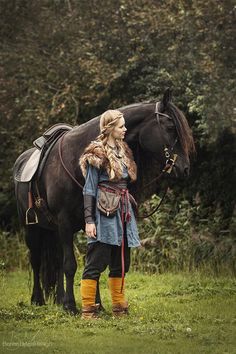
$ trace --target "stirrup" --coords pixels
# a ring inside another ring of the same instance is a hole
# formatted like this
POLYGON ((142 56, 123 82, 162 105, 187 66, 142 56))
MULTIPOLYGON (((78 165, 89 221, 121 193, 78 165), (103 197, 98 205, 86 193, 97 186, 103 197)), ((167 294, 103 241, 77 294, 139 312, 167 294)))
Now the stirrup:
POLYGON ((31 186, 32 181, 31 180, 29 184, 28 197, 28 209, 26 211, 26 216, 25 214, 26 220, 26 225, 35 224, 39 223, 38 222, 38 219, 37 214, 33 207, 33 197, 32 193, 31 186), (30 217, 29 218, 29 213, 32 209, 33 215, 30 216, 33 217, 33 221, 29 221, 30 217))
POLYGON ((28 208, 26 211, 26 225, 35 224, 39 223, 38 222, 38 218, 37 214, 33 208, 28 208), (34 220, 33 221, 29 221, 29 212, 32 210, 34 214, 33 216, 34 220))

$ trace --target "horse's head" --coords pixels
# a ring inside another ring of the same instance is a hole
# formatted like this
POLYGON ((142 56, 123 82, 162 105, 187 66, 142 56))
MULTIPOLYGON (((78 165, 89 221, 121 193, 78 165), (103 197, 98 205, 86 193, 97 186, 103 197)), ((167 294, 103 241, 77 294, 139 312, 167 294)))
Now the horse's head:
POLYGON ((195 147, 192 132, 184 115, 171 101, 171 93, 169 89, 164 94, 161 102, 153 103, 149 114, 144 120, 139 130, 139 142, 141 146, 145 151, 149 151, 161 165, 163 168, 167 165, 169 166, 174 165, 168 171, 170 176, 178 178, 189 177, 190 163, 189 157, 191 153, 195 151, 195 147))

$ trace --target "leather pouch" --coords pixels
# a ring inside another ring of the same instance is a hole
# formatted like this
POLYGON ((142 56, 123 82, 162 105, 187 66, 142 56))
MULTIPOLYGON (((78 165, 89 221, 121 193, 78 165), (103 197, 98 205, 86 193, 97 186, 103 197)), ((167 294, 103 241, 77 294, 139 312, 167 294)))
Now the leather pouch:
POLYGON ((97 203, 97 207, 102 214, 108 217, 112 217, 115 216, 116 213, 120 206, 120 203, 121 195, 117 193, 112 192, 102 189, 100 189, 97 203))

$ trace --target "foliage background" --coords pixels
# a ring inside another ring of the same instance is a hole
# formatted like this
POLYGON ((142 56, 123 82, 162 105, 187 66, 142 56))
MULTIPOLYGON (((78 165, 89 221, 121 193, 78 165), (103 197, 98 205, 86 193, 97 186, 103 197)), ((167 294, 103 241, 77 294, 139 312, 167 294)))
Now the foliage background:
MULTIPOLYGON (((218 247, 221 260, 229 260, 235 271, 235 189, 235 108, 233 101, 235 93, 235 31, 233 25, 236 15, 235 3, 231 0, 220 1, 186 0, 179 1, 167 0, 105 0, 101 3, 94 0, 46 0, 38 1, 16 0, 1 0, 0 5, 1 11, 0 94, 0 212, 1 228, 9 235, 18 228, 15 202, 13 193, 12 168, 14 161, 21 152, 32 145, 32 141, 51 125, 58 122, 81 124, 108 109, 148 99, 160 99, 165 88, 172 87, 174 95, 174 101, 185 113, 193 131, 197 149, 197 157, 192 163, 191 176, 187 182, 176 185, 160 214, 149 222, 140 226, 141 234, 147 245, 147 255, 154 253, 150 262, 157 266, 162 258, 163 270, 169 261, 180 267, 186 261, 177 262, 175 249, 185 244, 182 239, 193 245, 197 234, 211 239, 211 248, 201 238, 197 247, 199 260, 215 258, 214 250, 218 247), (154 242, 158 243, 163 238, 170 237, 169 246, 165 245, 169 255, 166 260, 158 247, 148 252, 148 245, 152 244, 155 233, 154 242), (179 243, 176 247, 176 240, 179 236, 179 243), (182 217, 180 224, 175 221, 182 217)), ((193 254, 188 246, 182 253, 188 252, 190 260, 193 254)), ((138 254, 137 259, 138 265, 143 256, 138 254)), ((154 196, 151 202, 155 204, 158 198, 154 196)))

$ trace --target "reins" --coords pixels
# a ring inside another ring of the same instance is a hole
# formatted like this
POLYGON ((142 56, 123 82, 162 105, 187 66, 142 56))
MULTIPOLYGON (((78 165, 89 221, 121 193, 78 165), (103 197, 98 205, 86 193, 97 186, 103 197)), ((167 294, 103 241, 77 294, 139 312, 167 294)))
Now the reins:
MULTIPOLYGON (((166 144, 164 144, 164 148, 163 149, 166 160, 164 168, 162 170, 159 175, 143 186, 143 188, 145 188, 154 182, 158 180, 166 173, 170 174, 178 156, 179 155, 175 154, 171 155, 175 145, 178 140, 178 136, 171 148, 171 152, 169 152, 169 150, 166 144)), ((83 187, 66 167, 62 157, 62 147, 65 135, 70 132, 68 130, 59 140, 59 155, 61 163, 63 167, 66 172, 75 183, 82 189, 83 189, 83 187)), ((152 215, 158 210, 164 199, 167 193, 169 187, 167 186, 165 189, 164 193, 159 203, 158 204, 151 213, 144 215, 137 215, 137 218, 140 219, 146 218, 152 215)), ((160 115, 170 118, 169 116, 163 113, 159 112, 159 102, 157 102, 155 108, 155 113, 158 124, 161 132, 162 129, 160 121, 160 115)))
POLYGON ((62 165, 67 173, 76 184, 82 189, 83 189, 83 187, 71 173, 67 168, 64 163, 62 156, 62 146, 65 135, 69 132, 67 132, 60 138, 59 145, 59 154, 60 160, 62 164, 62 165))

